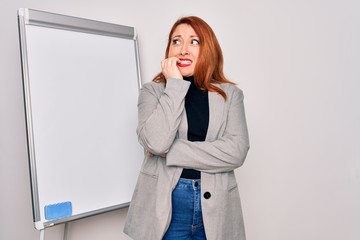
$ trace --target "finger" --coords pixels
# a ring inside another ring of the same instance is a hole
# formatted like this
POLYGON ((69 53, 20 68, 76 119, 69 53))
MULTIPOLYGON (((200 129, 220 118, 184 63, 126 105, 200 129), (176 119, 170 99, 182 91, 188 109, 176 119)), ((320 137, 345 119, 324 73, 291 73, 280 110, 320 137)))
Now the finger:
POLYGON ((171 66, 176 66, 177 68, 177 62, 178 64, 179 60, 177 57, 173 57, 169 59, 169 62, 171 66))
POLYGON ((165 59, 161 61, 161 64, 162 68, 176 66, 179 60, 177 57, 172 57, 165 59))
POLYGON ((179 60, 177 57, 172 57, 165 59, 161 62, 162 68, 162 72, 166 79, 167 78, 174 78, 183 79, 178 66, 177 65, 177 64, 179 60))

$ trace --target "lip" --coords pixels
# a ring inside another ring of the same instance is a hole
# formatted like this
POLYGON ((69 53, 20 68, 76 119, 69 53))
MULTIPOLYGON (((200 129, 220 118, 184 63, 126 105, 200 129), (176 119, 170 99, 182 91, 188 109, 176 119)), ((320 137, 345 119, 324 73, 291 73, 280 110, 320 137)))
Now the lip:
POLYGON ((191 60, 187 58, 179 58, 179 63, 178 61, 177 66, 182 67, 187 67, 191 65, 192 64, 192 60, 191 60))

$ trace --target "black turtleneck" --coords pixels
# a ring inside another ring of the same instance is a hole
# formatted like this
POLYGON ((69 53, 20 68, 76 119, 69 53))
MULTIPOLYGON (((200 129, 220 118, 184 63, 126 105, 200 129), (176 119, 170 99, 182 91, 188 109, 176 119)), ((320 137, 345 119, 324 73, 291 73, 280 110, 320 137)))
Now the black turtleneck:
MULTIPOLYGON (((184 80, 191 82, 189 89, 185 98, 185 108, 187 117, 188 127, 187 137, 189 141, 205 141, 206 136, 208 128, 209 120, 209 107, 208 92, 197 88, 194 82, 194 77, 193 76, 189 77, 184 77, 184 80)), ((182 178, 195 179, 200 179, 200 172, 196 170, 192 169, 184 169, 181 176, 182 178)))

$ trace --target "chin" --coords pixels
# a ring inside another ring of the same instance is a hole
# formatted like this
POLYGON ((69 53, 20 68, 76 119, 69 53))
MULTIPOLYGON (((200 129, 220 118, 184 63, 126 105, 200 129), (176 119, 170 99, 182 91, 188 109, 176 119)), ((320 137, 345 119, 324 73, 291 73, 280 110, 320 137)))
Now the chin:
POLYGON ((185 72, 187 73, 181 73, 183 77, 186 77, 193 76, 193 73, 185 72))

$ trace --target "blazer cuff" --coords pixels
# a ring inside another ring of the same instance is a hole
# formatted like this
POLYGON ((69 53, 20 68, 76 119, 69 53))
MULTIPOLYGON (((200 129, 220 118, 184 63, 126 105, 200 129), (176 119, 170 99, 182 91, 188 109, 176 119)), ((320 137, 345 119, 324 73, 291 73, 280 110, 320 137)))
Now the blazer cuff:
POLYGON ((187 81, 180 79, 170 78, 168 79, 167 80, 165 91, 165 94, 168 91, 178 91, 182 92, 183 91, 187 92, 191 83, 187 81))

